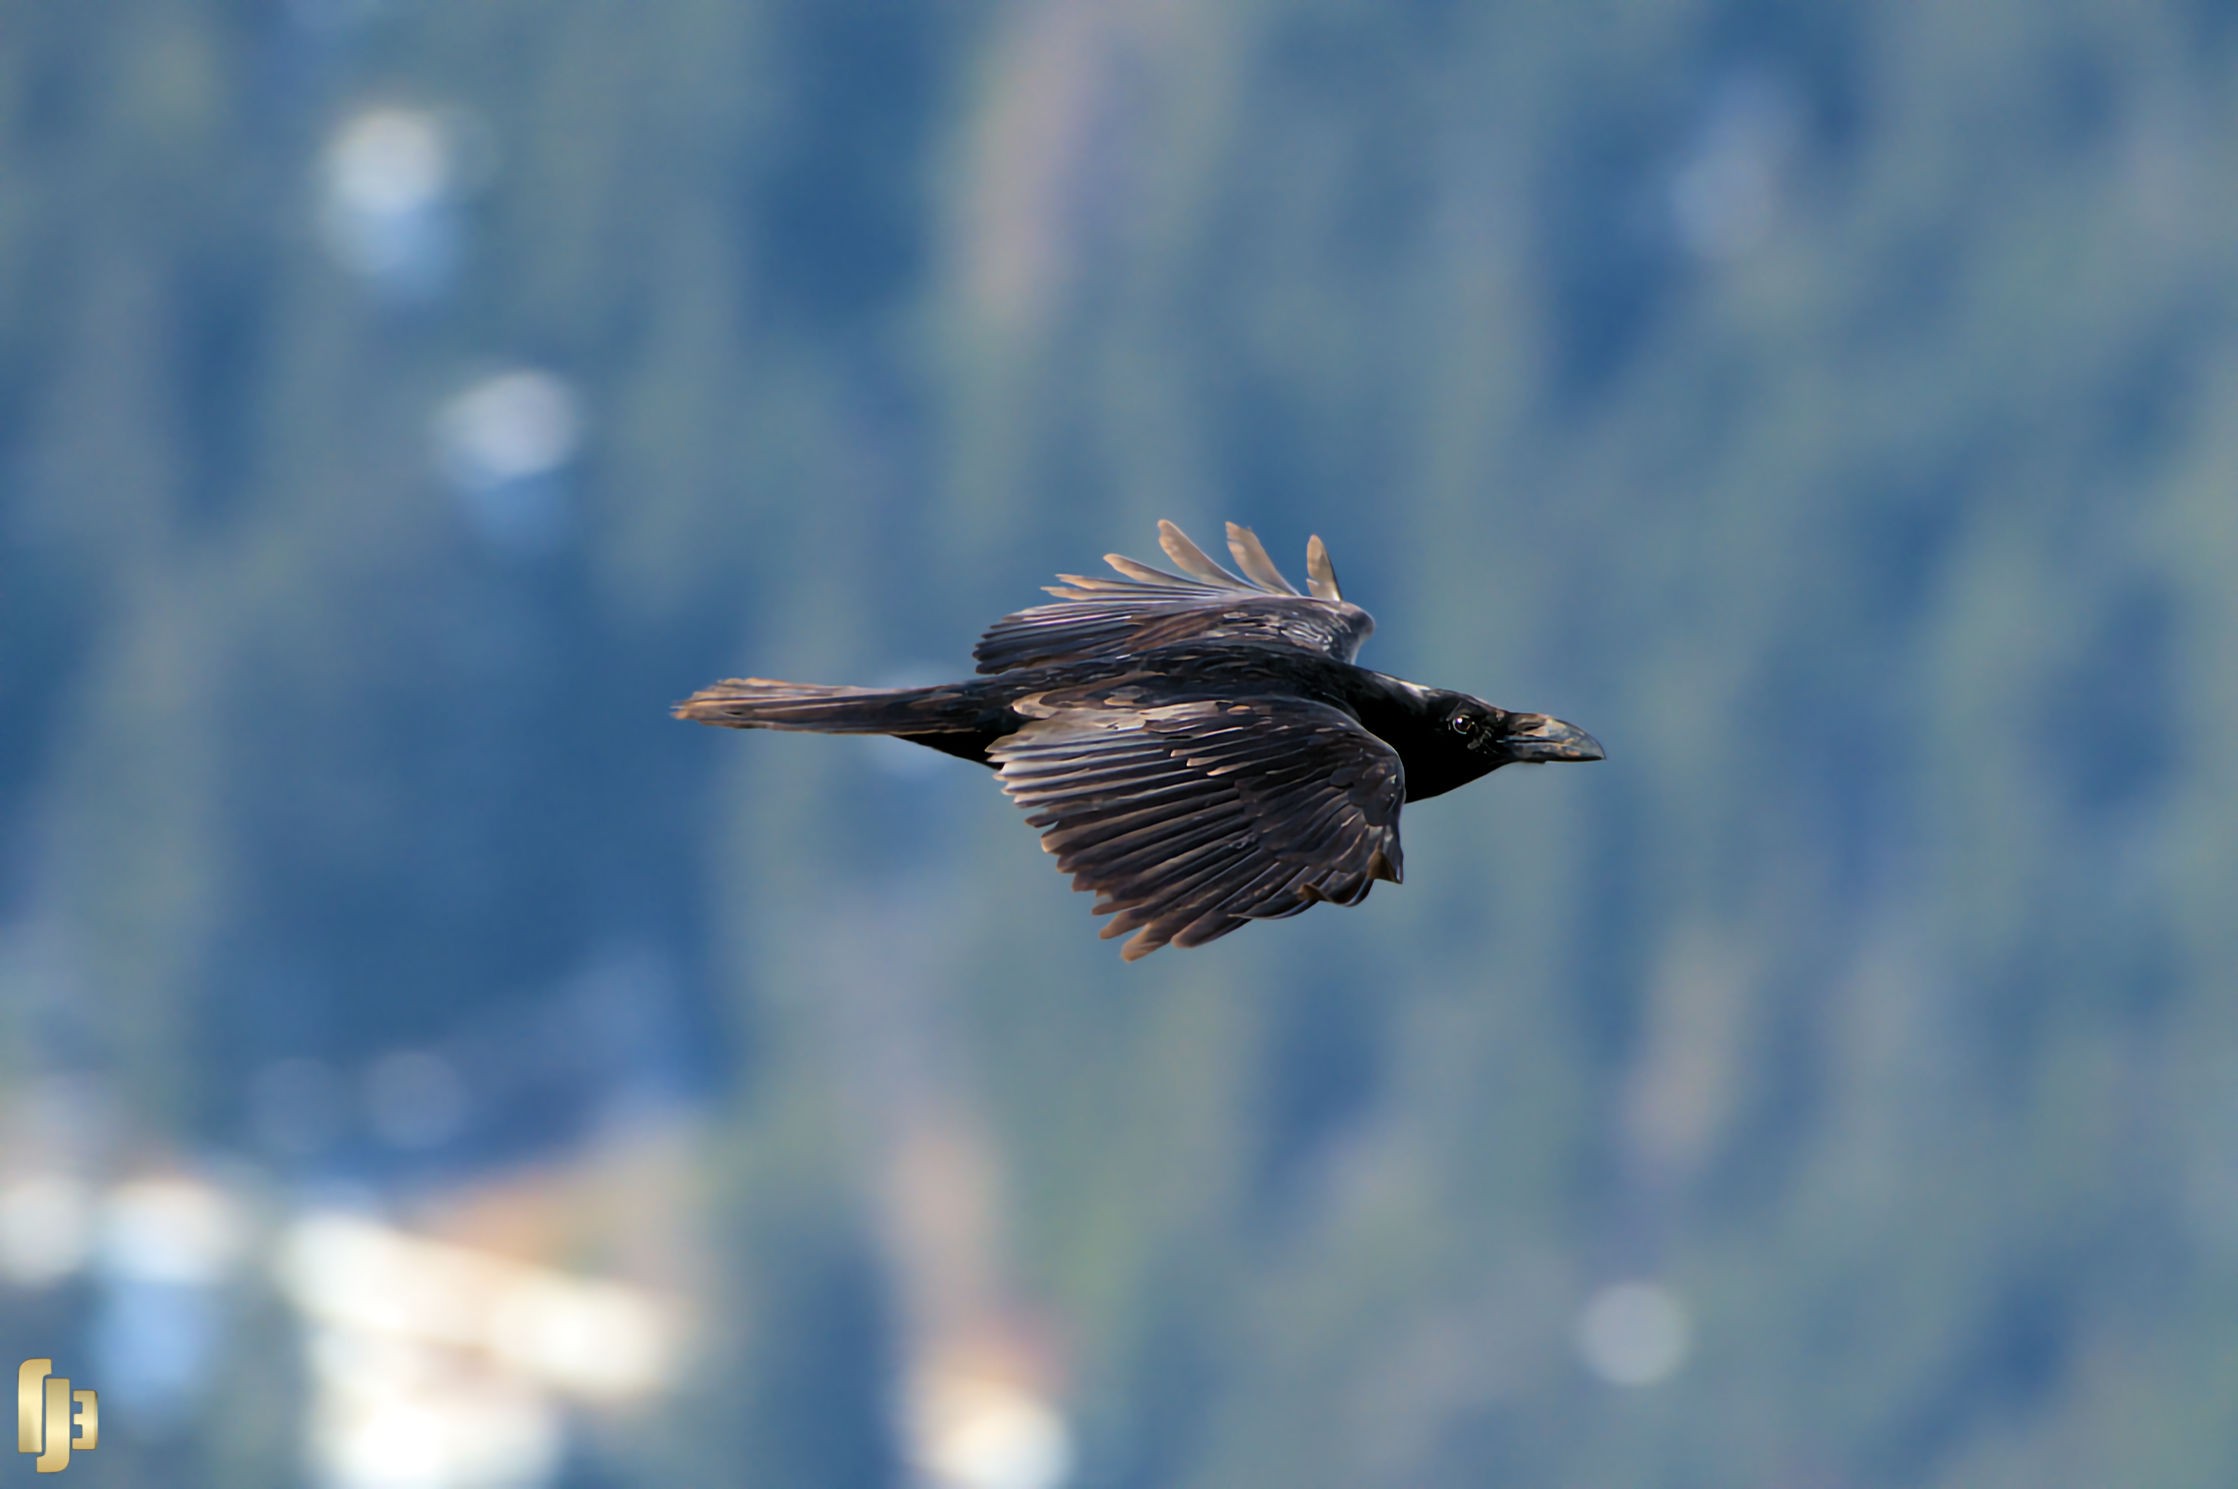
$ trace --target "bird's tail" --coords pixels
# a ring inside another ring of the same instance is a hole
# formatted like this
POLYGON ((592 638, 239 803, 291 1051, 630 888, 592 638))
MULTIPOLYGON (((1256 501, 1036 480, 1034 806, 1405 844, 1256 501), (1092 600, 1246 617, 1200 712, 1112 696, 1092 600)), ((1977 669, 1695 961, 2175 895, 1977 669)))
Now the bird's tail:
POLYGON ((718 726, 851 734, 928 735, 975 727, 984 708, 966 689, 955 686, 897 689, 795 683, 761 678, 727 679, 698 691, 673 709, 676 717, 718 726))

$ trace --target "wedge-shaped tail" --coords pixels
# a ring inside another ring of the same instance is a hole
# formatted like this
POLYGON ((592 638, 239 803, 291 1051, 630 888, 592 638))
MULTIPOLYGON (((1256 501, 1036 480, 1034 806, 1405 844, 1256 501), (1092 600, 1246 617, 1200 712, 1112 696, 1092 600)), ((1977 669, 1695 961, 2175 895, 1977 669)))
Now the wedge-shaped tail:
POLYGON ((967 687, 948 686, 906 689, 878 689, 839 685, 807 684, 759 678, 728 679, 704 688, 676 706, 675 717, 721 726, 817 732, 914 736, 973 729, 980 721, 985 709, 967 687))

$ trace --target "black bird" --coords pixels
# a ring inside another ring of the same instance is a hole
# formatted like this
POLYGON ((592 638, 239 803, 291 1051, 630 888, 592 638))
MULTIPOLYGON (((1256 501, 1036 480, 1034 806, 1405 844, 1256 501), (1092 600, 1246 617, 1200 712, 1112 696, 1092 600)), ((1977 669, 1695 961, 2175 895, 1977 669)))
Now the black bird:
POLYGON ((676 717, 729 727, 891 735, 993 767, 1077 888, 1097 892, 1096 914, 1117 913, 1101 935, 1134 934, 1122 950, 1129 961, 1167 944, 1200 945, 1254 920, 1292 916, 1321 901, 1358 904, 1378 879, 1401 880, 1400 805, 1451 791, 1510 763, 1601 760, 1604 751, 1589 733, 1543 714, 1511 712, 1466 694, 1421 686, 1359 667, 1352 660, 1374 621, 1342 596, 1320 537, 1308 542, 1309 593, 1301 594, 1280 574, 1251 530, 1229 523, 1228 542, 1242 576, 1214 563, 1171 522, 1160 521, 1161 546, 1181 574, 1107 554, 1120 579, 1066 575, 1047 591, 1059 599, 999 619, 974 647, 978 678, 898 691, 733 678, 702 690, 675 708, 676 717))

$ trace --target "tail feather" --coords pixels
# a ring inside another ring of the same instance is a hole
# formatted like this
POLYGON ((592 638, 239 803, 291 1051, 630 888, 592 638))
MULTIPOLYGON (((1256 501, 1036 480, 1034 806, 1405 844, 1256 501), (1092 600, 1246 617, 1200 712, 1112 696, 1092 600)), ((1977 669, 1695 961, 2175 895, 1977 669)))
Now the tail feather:
POLYGON ((915 735, 967 727, 975 721, 980 707, 955 687, 888 689, 798 683, 759 678, 733 678, 705 687, 674 707, 675 717, 725 727, 843 733, 915 735))

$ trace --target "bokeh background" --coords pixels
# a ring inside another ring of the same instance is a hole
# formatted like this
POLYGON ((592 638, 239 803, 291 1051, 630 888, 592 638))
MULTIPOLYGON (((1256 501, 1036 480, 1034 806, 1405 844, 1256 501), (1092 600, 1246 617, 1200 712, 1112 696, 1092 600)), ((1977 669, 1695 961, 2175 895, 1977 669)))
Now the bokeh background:
POLYGON ((2238 1483, 2238 173, 2238 10, 2223 0, 1613 4, 456 0, 16 0, 0 29, 0 1341, 102 1391, 103 1442, 57 1482, 143 1486, 940 1486, 969 1489, 1489 1485, 2029 1489, 2238 1483), (1381 625, 1365 661, 1585 723, 1611 751, 1594 768, 1515 772, 1408 814, 1406 887, 1126 967, 985 773, 889 742, 717 734, 668 719, 673 699, 733 672, 874 684, 959 673, 979 626, 1109 549, 1151 554, 1157 517, 1252 523, 1293 571, 1315 531, 1381 625))

